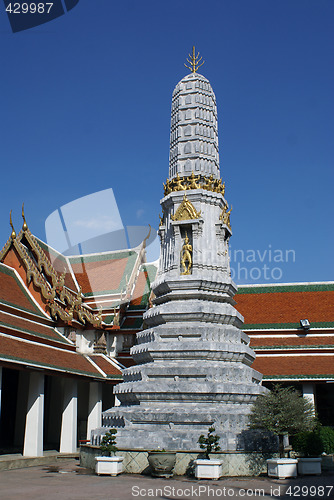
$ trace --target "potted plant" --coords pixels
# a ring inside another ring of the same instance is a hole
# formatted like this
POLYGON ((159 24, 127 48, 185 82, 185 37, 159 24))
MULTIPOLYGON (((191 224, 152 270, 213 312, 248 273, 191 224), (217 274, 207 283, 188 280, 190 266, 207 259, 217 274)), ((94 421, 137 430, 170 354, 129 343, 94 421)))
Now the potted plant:
POLYGON ((275 385, 272 390, 258 397, 252 408, 249 418, 249 424, 251 429, 260 429, 268 431, 278 436, 279 442, 279 450, 280 458, 267 460, 268 476, 280 478, 293 477, 297 477, 297 459, 285 458, 284 436, 290 436, 302 431, 312 430, 315 426, 316 422, 313 405, 300 395, 297 391, 290 387, 284 387, 279 385, 275 385))
POLYGON ((168 478, 173 476, 174 469, 176 461, 176 453, 167 451, 164 449, 156 449, 158 450, 153 450, 148 453, 148 460, 151 468, 151 472, 152 476, 157 477, 163 477, 168 478))
POLYGON ((101 441, 100 449, 104 455, 95 457, 96 463, 96 475, 106 474, 110 475, 115 476, 123 472, 123 466, 122 462, 124 457, 120 457, 115 455, 118 450, 116 446, 116 437, 117 429, 110 429, 103 437, 101 441))
POLYGON ((308 431, 299 433, 294 436, 292 441, 293 449, 303 455, 303 457, 298 458, 298 473, 301 475, 321 475, 321 464, 322 460, 319 456, 325 450, 320 436, 317 431, 308 431))
POLYGON ((215 429, 214 427, 210 427, 208 430, 207 436, 201 435, 198 440, 201 449, 205 451, 205 459, 198 459, 194 461, 195 469, 195 477, 198 479, 219 479, 222 475, 222 462, 219 460, 214 460, 210 459, 210 453, 220 451, 220 447, 218 443, 220 439, 219 435, 214 435, 215 429))

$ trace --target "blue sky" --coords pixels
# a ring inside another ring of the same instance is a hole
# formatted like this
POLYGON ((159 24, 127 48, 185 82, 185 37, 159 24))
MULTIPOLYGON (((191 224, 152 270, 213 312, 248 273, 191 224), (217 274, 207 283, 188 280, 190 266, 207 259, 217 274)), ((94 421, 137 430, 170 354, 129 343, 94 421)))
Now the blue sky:
POLYGON ((240 250, 234 264, 247 269, 236 276, 236 282, 321 281, 334 280, 333 250, 334 124, 333 88, 334 1, 330 0, 210 0, 206 2, 82 0, 67 14, 39 27, 13 34, 1 3, 0 7, 1 101, 0 136, 1 193, 0 200, 0 247, 10 235, 9 212, 13 208, 13 221, 18 231, 21 225, 20 208, 24 200, 27 220, 32 232, 45 240, 44 222, 52 212, 80 197, 109 188, 113 190, 124 225, 158 227, 159 201, 163 194, 162 184, 168 173, 169 137, 171 95, 175 85, 187 72, 183 64, 194 43, 206 61, 201 71, 210 81, 217 97, 218 108, 221 172, 227 186, 226 198, 233 205, 231 251, 240 250), (250 276, 251 268, 263 266, 263 262, 269 265, 269 274, 255 272, 250 276), (286 262, 273 262, 273 252, 279 250, 286 262))

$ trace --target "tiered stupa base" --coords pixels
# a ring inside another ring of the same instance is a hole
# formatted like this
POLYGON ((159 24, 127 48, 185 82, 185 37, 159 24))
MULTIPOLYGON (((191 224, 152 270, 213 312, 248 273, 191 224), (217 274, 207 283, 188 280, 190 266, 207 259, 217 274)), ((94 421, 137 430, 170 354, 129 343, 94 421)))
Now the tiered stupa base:
POLYGON ((198 280, 195 276, 185 276, 168 283, 158 280, 153 284, 156 295, 155 306, 145 313, 145 321, 149 328, 137 334, 138 345, 133 347, 131 353, 138 364, 126 369, 123 374, 124 382, 116 387, 115 392, 122 405, 103 412, 103 427, 94 431, 93 444, 98 444, 100 437, 111 427, 117 428, 117 443, 120 448, 142 449, 199 450, 198 439, 201 434, 205 434, 212 425, 220 437, 220 445, 223 451, 244 450, 244 432, 247 427, 247 417, 257 396, 265 391, 261 384, 262 375, 250 368, 255 356, 249 345, 249 338, 240 328, 243 319, 233 306, 234 286, 230 278, 225 277, 223 282, 206 282, 205 289, 198 289, 198 280), (189 291, 184 292, 185 283, 189 291), (195 281, 197 286, 191 286, 195 281))

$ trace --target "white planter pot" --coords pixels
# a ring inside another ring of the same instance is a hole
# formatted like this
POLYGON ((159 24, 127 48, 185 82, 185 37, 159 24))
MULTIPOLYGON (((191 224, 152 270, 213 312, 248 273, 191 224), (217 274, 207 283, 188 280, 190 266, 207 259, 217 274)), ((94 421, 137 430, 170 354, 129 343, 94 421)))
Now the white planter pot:
POLYGON ((123 472, 123 461, 124 457, 114 456, 111 457, 107 456, 99 456, 95 457, 96 463, 95 471, 98 476, 103 474, 108 475, 115 476, 123 472))
POLYGON ((298 473, 301 475, 320 475, 321 473, 321 465, 322 459, 320 458, 299 458, 298 461, 298 473))
POLYGON ((194 461, 195 467, 195 477, 198 479, 219 479, 222 475, 222 462, 218 460, 198 459, 194 461))
POLYGON ((297 465, 298 459, 281 458, 273 459, 267 460, 267 464, 268 474, 269 477, 273 477, 283 479, 290 477, 297 477, 297 465))

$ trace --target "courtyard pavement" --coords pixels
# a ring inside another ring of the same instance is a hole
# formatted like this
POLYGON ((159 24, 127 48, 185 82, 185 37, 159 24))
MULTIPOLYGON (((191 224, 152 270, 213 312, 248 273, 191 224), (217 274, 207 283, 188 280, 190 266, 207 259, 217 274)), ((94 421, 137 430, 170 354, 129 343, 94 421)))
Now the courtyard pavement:
POLYGON ((197 499, 206 500, 220 498, 243 498, 258 497, 268 499, 334 499, 334 473, 324 473, 320 476, 310 476, 287 480, 270 479, 266 477, 222 478, 218 481, 199 480, 183 476, 175 476, 171 479, 163 479, 134 474, 123 474, 117 477, 103 476, 96 476, 91 470, 79 467, 79 460, 56 461, 52 464, 21 469, 8 470, 0 472, 0 500, 7 500, 80 500, 84 499, 101 500, 127 500, 153 498, 161 500, 193 500, 197 499))

